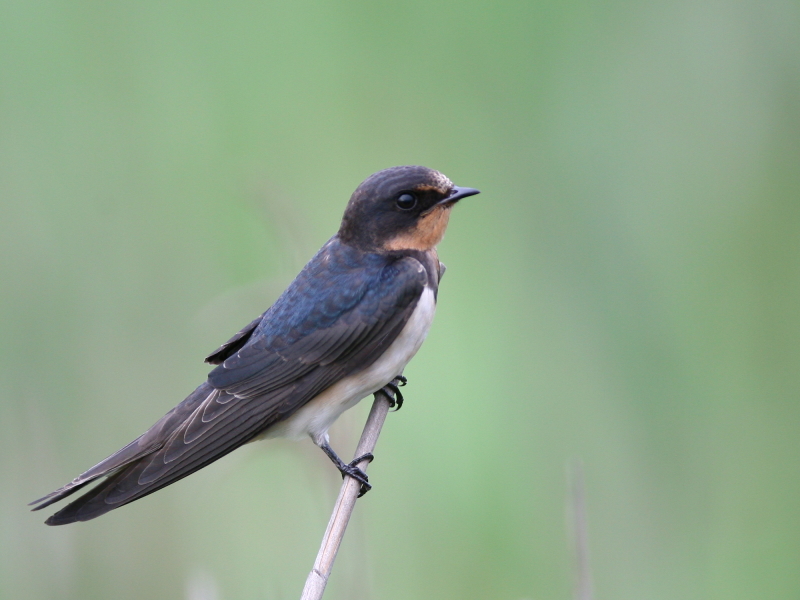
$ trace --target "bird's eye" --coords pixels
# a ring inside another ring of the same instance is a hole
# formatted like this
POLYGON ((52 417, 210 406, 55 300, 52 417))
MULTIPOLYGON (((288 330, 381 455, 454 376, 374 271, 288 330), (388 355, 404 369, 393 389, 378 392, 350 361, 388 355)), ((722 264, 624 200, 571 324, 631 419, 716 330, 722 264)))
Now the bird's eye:
POLYGON ((403 193, 396 199, 396 204, 400 209, 407 210, 413 209, 417 202, 415 196, 409 193, 403 193))

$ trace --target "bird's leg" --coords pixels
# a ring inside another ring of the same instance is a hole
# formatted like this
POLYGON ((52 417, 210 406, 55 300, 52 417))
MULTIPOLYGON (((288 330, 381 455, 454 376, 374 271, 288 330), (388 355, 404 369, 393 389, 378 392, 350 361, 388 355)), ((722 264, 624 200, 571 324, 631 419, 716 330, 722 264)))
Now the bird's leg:
POLYGON ((402 375, 398 375, 389 383, 384 386, 382 390, 388 397, 392 408, 394 408, 394 412, 398 411, 402 406, 405 399, 398 388, 407 385, 407 379, 402 375))
POLYGON ((326 441, 318 445, 327 455, 341 473, 343 478, 346 474, 361 483, 359 497, 367 493, 373 487, 369 484, 367 474, 361 469, 357 465, 364 460, 372 461, 374 457, 371 453, 367 453, 354 459, 349 463, 345 463, 336 453, 326 441))
MULTIPOLYGON (((371 462, 374 458, 373 453, 367 453, 354 459, 349 463, 345 463, 336 453, 329 444, 327 435, 322 438, 313 437, 314 441, 325 453, 338 469, 344 478, 345 474, 360 482, 360 487, 359 498, 365 494, 372 488, 367 475, 358 465, 362 461, 367 460, 371 462)), ((402 375, 398 375, 381 389, 386 395, 389 400, 390 404, 396 411, 401 408, 404 400, 403 396, 398 388, 407 385, 407 379, 402 375)))

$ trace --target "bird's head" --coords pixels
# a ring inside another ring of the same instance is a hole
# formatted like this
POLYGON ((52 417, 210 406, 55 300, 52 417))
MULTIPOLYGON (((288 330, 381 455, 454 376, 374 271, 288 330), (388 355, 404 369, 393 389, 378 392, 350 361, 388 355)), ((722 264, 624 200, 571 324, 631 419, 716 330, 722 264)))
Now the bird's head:
POLYGON ((461 198, 477 194, 478 190, 456 186, 443 174, 435 170, 420 166, 397 166, 374 173, 358 186, 347 205, 339 232, 339 238, 345 243, 370 251, 430 250, 440 242, 446 230, 451 208, 461 198))

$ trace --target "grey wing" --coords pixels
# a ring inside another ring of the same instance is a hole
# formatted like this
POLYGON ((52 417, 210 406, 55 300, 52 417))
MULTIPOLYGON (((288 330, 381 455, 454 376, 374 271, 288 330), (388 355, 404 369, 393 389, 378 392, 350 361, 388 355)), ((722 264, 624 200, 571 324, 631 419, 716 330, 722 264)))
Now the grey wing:
MULTIPOLYGON (((421 264, 413 259, 402 259, 385 268, 379 279, 366 286, 364 298, 339 315, 326 327, 307 326, 301 336, 296 335, 297 327, 282 334, 279 323, 260 336, 254 327, 244 345, 210 373, 206 382, 138 439, 57 491, 35 502, 37 510, 70 495, 93 480, 105 475, 109 478, 46 520, 51 526, 92 519, 162 488, 198 470, 252 439, 273 423, 287 417, 323 390, 341 378, 369 364, 385 351, 408 320, 424 288, 426 276, 421 264)), ((322 303, 328 313, 336 304, 336 290, 322 303)), ((309 311, 309 319, 316 319, 314 311, 309 311)))

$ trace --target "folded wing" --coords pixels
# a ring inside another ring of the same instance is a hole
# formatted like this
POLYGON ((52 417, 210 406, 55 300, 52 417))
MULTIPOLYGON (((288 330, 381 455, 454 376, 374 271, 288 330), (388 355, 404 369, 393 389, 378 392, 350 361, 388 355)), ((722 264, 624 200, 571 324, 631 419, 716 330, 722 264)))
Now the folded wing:
POLYGON ((91 519, 156 491, 192 473, 256 437, 274 423, 287 417, 337 380, 368 366, 388 348, 410 317, 427 280, 423 266, 413 258, 377 260, 355 267, 347 254, 325 258, 327 244, 272 307, 209 357, 212 363, 222 361, 203 384, 139 438, 60 489, 33 503, 37 510, 56 502, 104 475, 108 478, 48 519, 47 524, 56 525, 91 519))

